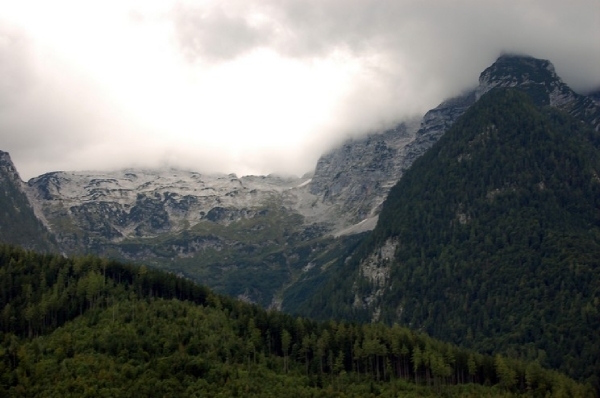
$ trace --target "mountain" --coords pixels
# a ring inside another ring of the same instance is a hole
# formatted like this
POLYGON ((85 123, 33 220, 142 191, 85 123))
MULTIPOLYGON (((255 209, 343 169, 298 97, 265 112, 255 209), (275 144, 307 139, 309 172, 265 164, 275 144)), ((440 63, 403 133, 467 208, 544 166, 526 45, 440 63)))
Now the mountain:
MULTIPOLYGON (((284 201, 288 200, 294 187, 302 184, 306 180, 294 178, 287 179, 276 177, 238 177, 234 175, 204 175, 193 172, 172 169, 168 170, 126 170, 114 172, 52 172, 30 180, 28 186, 35 202, 39 203, 49 223, 53 226, 62 245, 70 252, 86 252, 89 248, 103 250, 106 244, 137 238, 154 238, 166 233, 177 234, 191 229, 204 222, 226 227, 234 223, 263 216, 269 212, 265 210, 273 201, 283 205, 284 201), (65 223, 70 224, 72 228, 66 227, 65 223)), ((144 255, 131 252, 128 257, 135 260, 141 259, 144 255)), ((193 247, 174 249, 186 254, 193 251, 193 247)))
MULTIPOLYGON (((579 378, 591 378, 597 371, 598 338, 594 338, 598 320, 597 262, 597 210, 598 108, 594 95, 582 96, 572 91, 556 74, 551 62, 524 56, 503 55, 480 75, 479 86, 430 110, 418 124, 406 123, 384 132, 349 141, 321 157, 313 174, 305 177, 208 175, 181 170, 126 170, 109 173, 89 172, 53 172, 22 183, 13 166, 1 168, 3 181, 12 181, 4 192, 17 214, 36 214, 55 235, 60 250, 69 256, 90 253, 154 266, 214 287, 218 291, 269 307, 309 316, 401 323, 469 347, 533 359, 579 378), (508 94, 497 94, 498 89, 517 90, 508 94)), ((30 228, 23 236, 41 236, 30 228)))
POLYGON ((8 153, 0 150, 0 210, 0 241, 20 245, 27 248, 43 251, 57 250, 57 248, 50 234, 38 217, 44 217, 39 211, 36 217, 35 210, 31 205, 26 195, 24 185, 8 153))
POLYGON ((311 193, 317 196, 320 202, 333 206, 339 215, 355 223, 367 223, 367 227, 362 230, 369 230, 373 228, 382 203, 391 187, 397 180, 406 166, 404 152, 407 146, 414 141, 416 129, 413 124, 399 124, 396 128, 377 134, 371 134, 361 139, 347 141, 339 147, 320 157, 309 185, 311 193))
POLYGON ((320 317, 342 316, 364 320, 379 320, 408 326, 452 342, 487 352, 505 352, 535 360, 581 378, 589 378, 597 384, 600 371, 600 310, 600 161, 600 136, 595 128, 553 107, 538 105, 543 102, 526 90, 496 88, 483 95, 430 150, 417 160, 390 192, 373 233, 358 247, 352 259, 337 265, 337 271, 330 276, 331 281, 306 304, 304 314, 320 317))
POLYGON ((598 108, 590 98, 576 94, 562 82, 549 62, 528 57, 504 55, 482 74, 477 88, 444 102, 426 114, 421 121, 403 123, 387 131, 348 141, 320 158, 313 173, 304 177, 207 175, 184 170, 124 170, 112 172, 53 172, 32 179, 26 184, 15 180, 28 194, 31 206, 55 236, 61 251, 68 255, 92 253, 167 269, 211 286, 221 292, 267 306, 294 310, 329 276, 331 263, 346 257, 364 233, 375 227, 382 205, 390 190, 412 163, 426 152, 464 112, 492 87, 516 87, 534 93, 537 102, 558 107, 590 122, 597 121, 598 108))
POLYGON ((593 397, 592 389, 535 363, 527 363, 499 355, 491 356, 459 348, 405 328, 331 321, 320 323, 272 311, 219 295, 188 280, 160 271, 89 256, 69 258, 59 255, 42 255, 0 243, 0 395, 10 397, 90 396, 135 397, 173 396, 182 397, 215 396, 305 397, 424 396, 554 396, 593 397))
MULTIPOLYGON (((350 140, 340 147, 321 157, 311 182, 311 192, 318 196, 320 201, 337 203, 346 213, 356 214, 356 203, 365 204, 361 215, 367 218, 356 226, 368 225, 358 231, 370 230, 375 226, 382 204, 390 190, 414 161, 426 153, 455 122, 458 118, 485 94, 494 88, 515 88, 528 94, 538 106, 550 106, 564 111, 599 131, 600 107, 594 102, 594 93, 584 96, 576 93, 563 82, 549 61, 520 55, 504 54, 480 74, 478 86, 456 97, 447 100, 425 114, 417 129, 414 124, 404 125, 381 134, 373 134, 361 139, 350 140), (364 165, 377 164, 384 169, 385 173, 372 172, 364 165)), ((309 297, 314 294, 323 281, 330 277, 332 270, 328 269, 324 275, 313 273, 303 274, 290 291, 284 292, 282 309, 310 313, 310 304, 298 300, 297 297, 309 297)))
POLYGON ((320 157, 310 184, 310 192, 318 197, 321 202, 336 206, 340 214, 355 223, 367 223, 368 227, 360 230, 369 230, 374 227, 383 202, 392 186, 402 177, 404 171, 434 144, 457 119, 485 93, 496 87, 515 87, 528 93, 538 105, 549 105, 563 110, 593 126, 596 130, 600 132, 600 109, 596 103, 598 94, 593 92, 588 96, 577 94, 562 81, 549 61, 519 55, 507 54, 498 58, 495 63, 480 74, 478 87, 445 101, 425 114, 420 122, 403 123, 385 132, 370 134, 363 138, 350 140, 320 157))
POLYGON ((276 292, 314 258, 310 254, 325 246, 340 245, 331 239, 315 242, 330 227, 319 218, 324 206, 315 205, 307 186, 309 178, 265 176, 206 175, 183 170, 164 170, 125 170, 113 172, 53 172, 31 179, 27 184, 29 195, 41 210, 55 234, 62 250, 72 255, 89 253, 143 263, 172 271, 210 285, 222 292, 268 306, 276 303, 276 292))

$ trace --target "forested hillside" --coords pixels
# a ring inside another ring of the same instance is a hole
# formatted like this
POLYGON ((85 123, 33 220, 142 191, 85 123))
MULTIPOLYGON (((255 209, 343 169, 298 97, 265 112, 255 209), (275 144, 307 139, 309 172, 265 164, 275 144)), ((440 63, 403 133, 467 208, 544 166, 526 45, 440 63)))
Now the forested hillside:
POLYGON ((185 279, 159 271, 92 257, 69 259, 55 255, 42 255, 5 245, 0 245, 0 342, 0 395, 15 397, 62 396, 281 396, 288 393, 297 396, 439 396, 510 396, 515 393, 536 396, 569 394, 573 396, 593 396, 593 391, 556 372, 543 369, 537 362, 526 363, 498 355, 493 357, 461 349, 398 326, 362 325, 333 321, 320 323, 275 312, 269 312, 252 305, 218 295, 185 279))
POLYGON ((377 227, 348 263, 339 264, 337 274, 300 312, 321 318, 334 317, 369 320, 376 309, 380 309, 380 319, 425 331, 433 336, 489 353, 500 352, 533 360, 598 384, 600 367, 600 136, 593 129, 562 112, 549 108, 538 108, 528 96, 517 90, 503 89, 490 92, 464 114, 430 151, 416 161, 390 193, 381 213, 377 227), (390 260, 380 259, 377 266, 389 273, 385 284, 377 284, 365 276, 365 259, 387 244, 396 248, 390 260), (372 297, 368 306, 361 306, 356 297, 372 297))

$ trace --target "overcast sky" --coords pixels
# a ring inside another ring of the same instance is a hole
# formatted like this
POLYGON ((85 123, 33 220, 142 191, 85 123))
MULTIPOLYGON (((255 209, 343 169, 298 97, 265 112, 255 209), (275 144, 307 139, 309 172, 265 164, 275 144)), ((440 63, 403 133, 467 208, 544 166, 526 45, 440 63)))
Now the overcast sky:
POLYGON ((111 1, 16 1, 0 0, 0 150, 9 151, 23 179, 58 170, 88 170, 168 166, 189 168, 197 171, 245 174, 290 173, 300 175, 313 169, 320 154, 348 137, 385 129, 408 117, 419 116, 445 99, 475 86, 480 72, 504 52, 524 53, 552 61, 563 80, 580 92, 600 87, 600 0, 319 0, 111 1))

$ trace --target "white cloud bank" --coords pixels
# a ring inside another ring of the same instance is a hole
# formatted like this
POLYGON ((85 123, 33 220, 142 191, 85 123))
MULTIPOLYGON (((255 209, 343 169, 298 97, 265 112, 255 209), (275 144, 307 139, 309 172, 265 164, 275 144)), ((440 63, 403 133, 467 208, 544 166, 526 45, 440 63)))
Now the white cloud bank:
POLYGON ((579 92, 600 87, 600 7, 597 0, 558 1, 554 0, 400 0, 358 1, 334 0, 124 1, 83 2, 60 1, 0 2, 0 149, 9 151, 24 179, 55 170, 108 169, 135 166, 150 167, 170 165, 206 172, 267 173, 273 172, 301 174, 312 169, 321 153, 346 138, 389 127, 408 117, 422 114, 446 98, 475 85, 480 72, 504 52, 517 52, 551 60, 564 80, 579 92))

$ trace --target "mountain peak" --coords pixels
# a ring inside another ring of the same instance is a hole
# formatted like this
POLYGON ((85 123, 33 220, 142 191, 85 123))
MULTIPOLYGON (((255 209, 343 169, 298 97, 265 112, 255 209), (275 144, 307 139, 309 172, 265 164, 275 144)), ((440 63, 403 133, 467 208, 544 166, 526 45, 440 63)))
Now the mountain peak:
POLYGON ((524 84, 528 82, 543 83, 551 83, 560 80, 555 71, 554 65, 548 60, 534 58, 530 56, 508 54, 504 54, 499 57, 492 65, 484 70, 480 76, 480 82, 490 80, 502 80, 508 78, 515 80, 520 84, 524 84))
POLYGON ((20 177, 14 165, 8 152, 0 151, 0 178, 7 178, 16 183, 20 183, 21 181, 20 177))
POLYGON ((480 85, 477 90, 477 99, 494 87, 518 87, 529 94, 538 105, 546 105, 559 106, 574 100, 575 94, 557 75, 553 64, 547 60, 534 58, 530 56, 511 54, 503 54, 494 63, 480 74, 479 81, 480 85))

